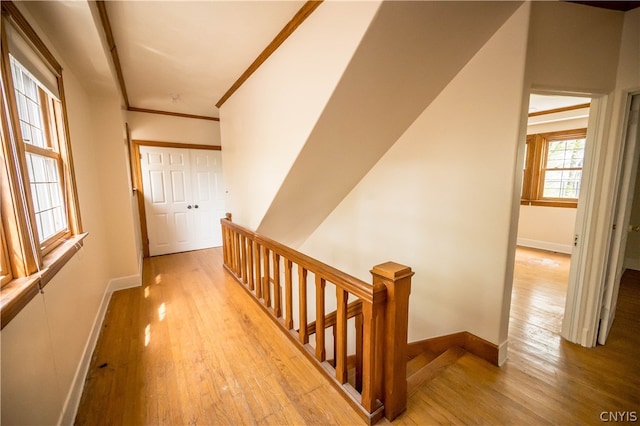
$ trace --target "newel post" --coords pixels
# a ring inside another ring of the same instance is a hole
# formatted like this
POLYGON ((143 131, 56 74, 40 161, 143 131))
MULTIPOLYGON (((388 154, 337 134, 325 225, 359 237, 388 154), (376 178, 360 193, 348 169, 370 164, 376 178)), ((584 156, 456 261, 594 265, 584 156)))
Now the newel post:
POLYGON ((392 262, 387 262, 376 266, 371 270, 374 286, 378 283, 382 283, 387 289, 387 296, 385 317, 384 344, 384 382, 383 387, 385 418, 392 420, 406 409, 407 399, 407 380, 406 376, 408 355, 407 346, 409 296, 411 289, 411 279, 414 274, 410 267, 392 262))

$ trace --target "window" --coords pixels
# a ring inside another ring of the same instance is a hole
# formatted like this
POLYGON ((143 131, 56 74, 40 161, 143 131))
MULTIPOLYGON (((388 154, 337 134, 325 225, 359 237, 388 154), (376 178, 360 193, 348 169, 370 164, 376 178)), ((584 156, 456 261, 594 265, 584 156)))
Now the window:
POLYGON ((586 129, 574 130, 531 135, 527 137, 521 204, 554 206, 563 207, 576 207, 579 196, 586 141, 586 129))
POLYGON ((11 1, 2 1, 1 54, 2 122, 0 164, 0 214, 0 280, 2 295, 0 307, 2 327, 42 288, 81 246, 84 236, 81 227, 67 127, 65 121, 64 95, 60 65, 11 1))
POLYGON ((11 67, 16 98, 20 130, 24 146, 26 163, 31 192, 34 217, 38 234, 38 242, 45 251, 62 237, 69 234, 66 204, 63 195, 64 191, 61 174, 63 163, 58 146, 58 128, 55 124, 61 122, 59 100, 46 92, 44 88, 15 58, 11 57, 11 67))

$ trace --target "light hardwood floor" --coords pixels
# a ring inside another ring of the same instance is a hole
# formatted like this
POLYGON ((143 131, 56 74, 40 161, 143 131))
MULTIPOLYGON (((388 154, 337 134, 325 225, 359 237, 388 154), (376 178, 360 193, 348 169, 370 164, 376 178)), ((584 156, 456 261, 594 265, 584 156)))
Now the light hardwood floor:
POLYGON ((601 413, 612 411, 640 414, 640 281, 637 276, 626 275, 621 287, 617 313, 607 345, 588 349, 564 341, 559 336, 567 288, 570 258, 566 255, 522 248, 517 249, 509 335, 509 359, 503 367, 499 368, 468 354, 420 389, 408 402, 408 409, 394 424, 537 424, 602 424, 601 413))
MULTIPOLYGON (((221 250, 213 249, 145 259, 144 287, 120 291, 113 295, 94 356, 76 420, 79 425, 111 424, 364 424, 360 419, 241 288, 221 267, 221 250)), ((558 336, 564 305, 568 267, 568 256, 518 249, 510 328, 509 359, 505 366, 498 368, 469 354, 463 356, 409 398, 407 410, 393 424, 599 424, 601 411, 640 411, 640 279, 628 276, 623 283, 616 317, 608 344, 588 350, 563 341, 558 336)))
POLYGON ((76 419, 78 425, 123 425, 298 424, 363 424, 360 419, 343 399, 285 336, 229 274, 223 271, 221 248, 144 259, 143 287, 114 292, 94 355, 76 419))

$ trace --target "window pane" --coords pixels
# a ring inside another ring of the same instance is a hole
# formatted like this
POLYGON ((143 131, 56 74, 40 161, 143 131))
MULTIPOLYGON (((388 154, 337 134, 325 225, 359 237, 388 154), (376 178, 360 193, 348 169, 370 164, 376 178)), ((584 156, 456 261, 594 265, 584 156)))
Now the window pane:
POLYGON ((555 141, 549 142, 548 146, 547 161, 547 168, 580 168, 583 166, 585 139, 573 139, 571 140, 555 141))
POLYGON ((579 196, 580 184, 584 159, 585 142, 585 138, 572 139, 553 141, 548 142, 547 146, 546 163, 544 172, 543 189, 542 198, 558 198, 577 199, 579 196))
POLYGON ((546 171, 545 175, 543 193, 543 198, 566 198, 577 199, 579 195, 582 172, 581 170, 565 170, 561 171, 546 171))
POLYGON ((37 81, 11 56, 11 63, 12 73, 14 77, 14 87, 16 94, 18 113, 23 141, 29 144, 44 148, 47 145, 43 130, 43 120, 37 81))
POLYGON ((64 199, 62 195, 62 185, 59 178, 58 164, 55 159, 32 153, 27 152, 26 157, 28 166, 34 209, 40 242, 67 228, 67 223, 64 205, 64 199))

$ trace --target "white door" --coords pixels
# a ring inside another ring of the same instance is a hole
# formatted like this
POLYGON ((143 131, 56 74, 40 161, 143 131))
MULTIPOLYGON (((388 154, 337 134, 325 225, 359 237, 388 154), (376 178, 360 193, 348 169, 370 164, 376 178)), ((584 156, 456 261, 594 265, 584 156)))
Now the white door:
POLYGON ((598 342, 605 345, 615 314, 621 277, 624 271, 624 263, 625 251, 630 222, 631 208, 633 201, 635 181, 637 174, 638 160, 640 148, 638 141, 640 137, 640 95, 634 95, 632 100, 628 118, 621 169, 614 221, 614 227, 609 254, 606 279, 604 287, 598 336, 598 342))
POLYGON ((192 205, 191 213, 193 217, 194 226, 190 229, 194 231, 191 238, 195 249, 214 247, 222 245, 221 227, 219 221, 225 214, 222 178, 221 155, 220 151, 202 150, 190 150, 191 171, 192 205))
POLYGON ((221 153, 217 151, 145 146, 140 146, 142 175, 149 247, 149 252, 152 256, 213 247, 221 245, 221 233, 218 219, 224 215, 221 176, 221 153))

